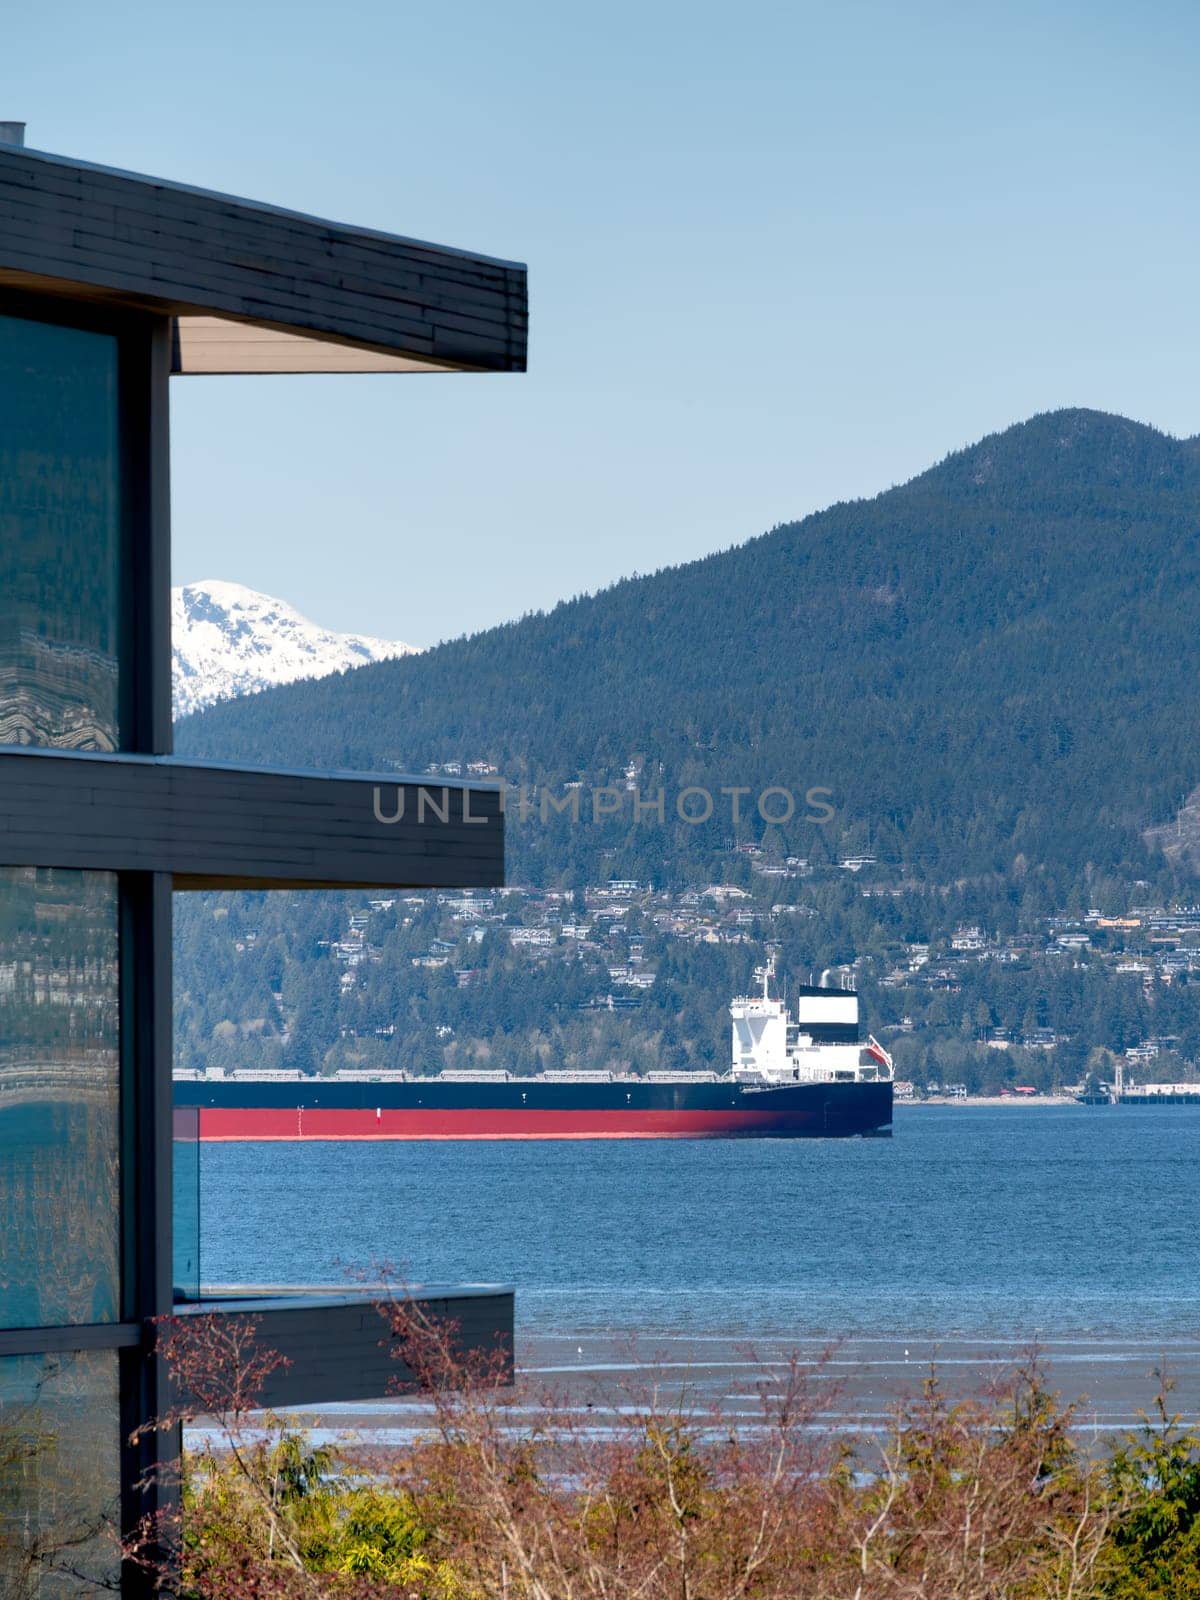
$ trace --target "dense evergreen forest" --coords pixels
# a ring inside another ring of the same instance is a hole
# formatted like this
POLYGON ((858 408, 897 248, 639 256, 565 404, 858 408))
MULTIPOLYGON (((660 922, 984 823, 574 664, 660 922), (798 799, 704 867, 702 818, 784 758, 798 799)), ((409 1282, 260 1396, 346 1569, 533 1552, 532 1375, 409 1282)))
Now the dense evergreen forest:
MULTIPOLYGON (((890 902, 826 894, 790 955, 807 966, 871 955, 882 972, 889 945, 938 938, 966 917, 1003 933, 1058 912, 1184 898, 1195 891, 1189 867, 1169 862, 1144 833, 1171 820, 1200 779, 1194 634, 1200 591, 1200 446, 1097 411, 1046 413, 953 455, 905 485, 825 511, 684 567, 643 576, 420 655, 223 704, 179 724, 179 752, 216 759, 422 773, 433 764, 487 762, 531 797, 524 818, 510 806, 509 881, 576 892, 618 876, 665 887, 754 880, 738 844, 758 844, 770 860, 803 859, 817 880, 848 854, 872 856, 874 879, 897 890, 890 902), (681 821, 676 799, 687 789, 714 796, 713 817, 699 825, 681 821), (770 788, 795 796, 795 816, 768 823, 754 802, 770 788), (591 795, 604 788, 619 796, 619 814, 592 821, 591 795), (540 799, 567 800, 578 783, 579 822, 540 799), (725 790, 745 792, 736 823, 725 790)), ((673 1055, 704 1065, 725 1049, 721 1007, 754 952, 734 945, 712 971, 702 950, 656 952, 657 982, 635 1020, 583 1014, 586 962, 555 961, 524 969, 510 1018, 501 987, 463 988, 450 1000, 450 967, 427 972, 398 957, 428 944, 420 916, 377 933, 398 943, 385 982, 401 1035, 409 1017, 429 1054, 438 983, 457 1039, 472 1031, 521 1056, 564 1051, 594 1061, 606 1026, 635 1065, 673 1055), (554 1036, 553 1017, 569 1015, 569 1038, 554 1036)), ((198 902, 182 914, 178 957, 188 1051, 203 1052, 222 1023, 260 1016, 290 1029, 289 1002, 266 1004, 268 993, 327 992, 330 1017, 348 1002, 308 933, 312 922, 345 923, 347 899, 290 896, 262 915, 279 921, 279 986, 258 974, 258 1005, 241 995, 224 931, 235 901, 198 902)), ((342 1015, 322 1026, 318 1065, 353 1035, 342 1015)), ((491 948, 478 963, 499 979, 510 955, 491 948)), ((806 898, 802 880, 755 901, 806 898)), ((997 991, 969 997, 972 1008, 1005 1009, 997 991)), ((1021 1004, 1038 1010, 1038 977, 1021 1004)))

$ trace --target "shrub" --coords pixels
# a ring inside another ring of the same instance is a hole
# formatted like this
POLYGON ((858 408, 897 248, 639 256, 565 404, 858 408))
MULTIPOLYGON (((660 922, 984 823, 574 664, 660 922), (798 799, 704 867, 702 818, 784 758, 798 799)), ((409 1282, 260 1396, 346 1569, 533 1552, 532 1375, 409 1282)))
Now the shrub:
POLYGON ((260 1380, 270 1356, 256 1350, 252 1331, 191 1317, 164 1338, 192 1393, 202 1396, 222 1438, 184 1464, 184 1556, 178 1572, 160 1568, 164 1591, 185 1600, 282 1600, 325 1596, 361 1600, 849 1600, 1189 1600, 1200 1595, 1200 1437, 1167 1409, 1170 1384, 1162 1381, 1155 1417, 1102 1452, 1084 1453, 1073 1436, 1074 1412, 1049 1393, 1035 1356, 1020 1364, 1003 1384, 973 1400, 951 1402, 933 1371, 918 1395, 899 1403, 879 1437, 840 1438, 821 1422, 821 1376, 793 1360, 781 1384, 761 1390, 761 1411, 751 1425, 654 1394, 604 1412, 601 1429, 575 1406, 523 1396, 518 1415, 497 1371, 458 1362, 448 1330, 428 1323, 406 1303, 383 1306, 399 1354, 429 1392, 429 1431, 407 1452, 314 1448, 276 1418, 252 1412, 252 1384, 228 1365, 233 1354, 260 1380))

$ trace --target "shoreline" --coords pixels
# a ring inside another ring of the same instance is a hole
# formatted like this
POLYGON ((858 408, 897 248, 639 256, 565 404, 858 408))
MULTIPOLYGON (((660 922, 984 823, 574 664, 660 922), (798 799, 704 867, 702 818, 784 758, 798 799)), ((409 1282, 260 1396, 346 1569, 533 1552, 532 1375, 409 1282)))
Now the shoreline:
MULTIPOLYGON (((700 1415, 735 1419, 753 1430, 765 1401, 782 1393, 792 1360, 818 1400, 815 1425, 849 1435, 872 1435, 884 1430, 899 1399, 918 1395, 933 1370, 951 1402, 984 1395, 1030 1355, 1032 1341, 997 1338, 932 1338, 927 1335, 860 1337, 826 1343, 810 1339, 646 1335, 642 1340, 609 1334, 517 1335, 517 1383, 504 1402, 515 1429, 534 1422, 546 1403, 600 1438, 646 1401, 700 1415)), ((1200 1337, 1155 1340, 1049 1338, 1036 1346, 1048 1389, 1065 1405, 1075 1404, 1074 1431, 1079 1437, 1100 1440, 1138 1426, 1143 1413, 1152 1411, 1157 1390, 1155 1370, 1163 1362, 1175 1383, 1168 1407, 1188 1421, 1200 1420, 1200 1337)), ((411 1396, 366 1401, 311 1405, 289 1411, 288 1422, 316 1443, 338 1443, 361 1450, 407 1447, 430 1429, 434 1414, 429 1402, 411 1396)), ((220 1440, 220 1430, 202 1425, 188 1429, 189 1447, 220 1440)))
POLYGON ((1136 1425, 1140 1411, 1152 1409, 1156 1391, 1155 1368, 1163 1362, 1176 1384, 1170 1405, 1189 1418, 1200 1418, 1200 1338, 1147 1339, 1027 1339, 897 1336, 857 1336, 824 1344, 816 1339, 652 1338, 636 1341, 541 1335, 519 1340, 518 1367, 525 1380, 548 1380, 568 1398, 587 1396, 595 1407, 631 1388, 686 1389, 699 1407, 740 1408, 780 1383, 793 1357, 823 1395, 822 1415, 834 1423, 869 1426, 883 1421, 899 1398, 919 1392, 933 1369, 952 1400, 978 1395, 1022 1363, 1035 1347, 1049 1387, 1066 1403, 1079 1403, 1080 1430, 1099 1432, 1136 1425))
POLYGON ((1021 1106, 1025 1107, 1070 1106, 1083 1104, 1073 1096, 1060 1094, 1039 1094, 1032 1096, 1017 1096, 1013 1095, 953 1097, 942 1095, 933 1095, 911 1099, 894 1097, 893 1102, 894 1109, 934 1106, 977 1107, 1000 1107, 1021 1106))

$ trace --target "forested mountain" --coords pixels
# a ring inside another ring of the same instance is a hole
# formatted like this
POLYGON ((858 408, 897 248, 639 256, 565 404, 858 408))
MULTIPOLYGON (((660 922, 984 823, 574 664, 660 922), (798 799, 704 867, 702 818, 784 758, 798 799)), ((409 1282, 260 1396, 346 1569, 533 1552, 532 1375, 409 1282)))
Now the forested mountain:
POLYGON ((429 652, 216 707, 179 727, 180 751, 217 758, 422 772, 430 762, 489 760, 512 782, 617 784, 632 761, 643 796, 666 789, 666 826, 648 811, 597 826, 512 824, 509 863, 516 880, 587 882, 609 871, 680 881, 708 872, 726 837, 767 831, 755 813, 736 831, 721 800, 708 826, 683 826, 674 815, 674 796, 688 785, 829 790, 837 815, 829 824, 792 823, 772 845, 800 855, 863 849, 927 879, 1047 871, 1059 885, 1088 870, 1151 872, 1141 831, 1168 818, 1200 778, 1194 633, 1200 594, 1200 448, 1121 418, 1078 409, 1045 414, 987 439, 874 499, 842 504, 702 561, 638 578, 429 652))
POLYGON ((852 963, 872 1023, 894 1040, 904 1071, 986 1085, 1077 1076, 1091 1047, 1161 1049, 1173 1072, 1200 1056, 1200 913, 1151 914, 1199 900, 1194 850, 1172 820, 1200 779, 1195 621, 1200 605, 1200 444, 1090 410, 1046 413, 953 455, 905 485, 780 527, 746 544, 413 656, 225 703, 181 722, 179 752, 216 759, 418 773, 485 762, 528 797, 509 806, 508 880, 530 891, 473 913, 431 897, 371 906, 367 895, 181 897, 177 946, 179 1052, 185 1065, 436 1068, 440 1065, 721 1065, 727 1049, 727 1003, 772 940, 784 974, 852 963), (754 802, 771 789, 795 796, 795 818, 767 824, 754 802), (698 827, 679 820, 675 802, 688 789, 693 813, 712 795, 713 817, 698 827), (624 910, 604 900, 612 877, 642 885, 624 910), (620 813, 592 822, 593 794, 620 813), (1024 1055, 989 1046, 1031 1041, 1024 1055), (727 789, 742 791, 736 825, 727 789))

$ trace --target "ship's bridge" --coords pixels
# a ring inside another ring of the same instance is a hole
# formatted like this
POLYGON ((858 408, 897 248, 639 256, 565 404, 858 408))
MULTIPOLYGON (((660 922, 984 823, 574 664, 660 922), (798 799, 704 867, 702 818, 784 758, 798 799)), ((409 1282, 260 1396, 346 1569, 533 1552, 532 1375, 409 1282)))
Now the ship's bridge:
POLYGON ((762 994, 736 997, 731 1001, 732 1039, 731 1073, 735 1079, 770 1083, 793 1082, 848 1082, 890 1079, 893 1075, 892 1058, 872 1036, 864 1045, 860 1039, 858 997, 854 991, 807 986, 801 989, 794 1021, 784 1003, 768 992, 773 971, 771 965, 762 970, 762 994))
POLYGON ((787 1071, 788 1020, 785 1008, 779 1000, 764 997, 737 997, 731 1003, 730 1010, 733 1023, 733 1069, 749 1068, 755 1071, 770 1070, 787 1071))

